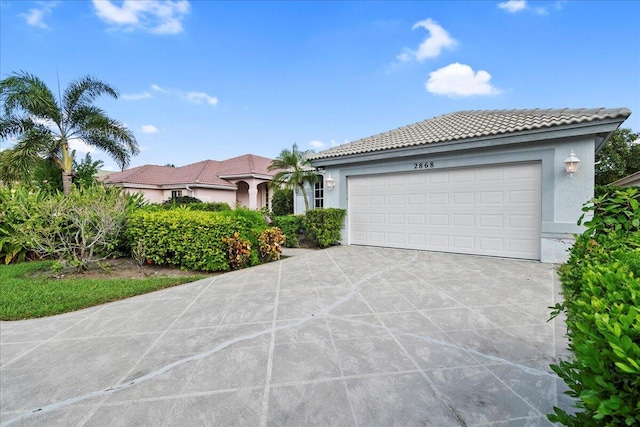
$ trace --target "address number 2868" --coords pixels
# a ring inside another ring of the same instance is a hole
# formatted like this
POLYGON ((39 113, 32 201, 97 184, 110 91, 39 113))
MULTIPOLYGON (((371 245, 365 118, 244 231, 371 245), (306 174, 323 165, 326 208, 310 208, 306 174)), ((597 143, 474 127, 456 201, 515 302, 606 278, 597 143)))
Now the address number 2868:
POLYGON ((414 170, 423 169, 434 168, 434 162, 432 161, 428 161, 424 162, 420 162, 414 163, 414 167, 413 168, 414 170))

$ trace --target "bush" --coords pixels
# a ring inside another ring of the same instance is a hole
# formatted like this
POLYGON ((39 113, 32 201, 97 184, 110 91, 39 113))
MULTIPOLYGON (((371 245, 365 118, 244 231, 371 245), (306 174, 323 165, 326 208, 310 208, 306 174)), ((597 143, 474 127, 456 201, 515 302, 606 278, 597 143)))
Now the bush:
POLYGON ((346 209, 328 208, 326 209, 318 209, 307 211, 304 218, 304 225, 306 229, 306 235, 307 239, 321 247, 326 247, 330 245, 338 243, 341 239, 341 235, 340 231, 342 227, 344 219, 346 215, 346 209))
POLYGON ((14 262, 23 262, 26 260, 29 250, 25 237, 22 231, 25 227, 25 223, 33 206, 37 206, 46 196, 46 193, 38 191, 30 191, 20 185, 10 189, 9 187, 4 186, 0 188, 0 252, 1 262, 8 264, 14 262))
POLYGON ((175 206, 196 203, 201 203, 203 202, 199 199, 191 196, 181 196, 177 197, 171 198, 163 202, 163 205, 175 206))
MULTIPOLYGON (((259 246, 258 237, 262 231, 268 228, 268 224, 262 212, 245 208, 238 207, 232 210, 219 212, 220 214, 233 219, 237 225, 237 227, 243 237, 249 240, 253 248, 258 248, 259 246)), ((259 255, 257 251, 251 251, 251 266, 260 264, 259 255)))
POLYGON ((282 232, 285 237, 284 247, 298 247, 297 235, 302 232, 304 215, 288 215, 286 216, 277 216, 273 218, 273 226, 278 227, 282 232))
POLYGON ((284 216, 289 215, 294 213, 293 198, 293 191, 285 189, 276 189, 274 192, 271 200, 272 212, 274 216, 284 216))
POLYGON ((185 207, 190 210, 197 211, 219 212, 223 211, 227 211, 232 210, 228 203, 224 202, 204 202, 194 201, 187 203, 168 203, 166 202, 161 205, 163 209, 174 209, 178 207, 185 207))
POLYGON ((278 227, 271 227, 262 232, 259 237, 259 243, 260 259, 264 262, 279 260, 282 252, 282 246, 285 241, 285 237, 278 227))
POLYGON ((222 239, 232 236, 239 231, 237 222, 232 218, 216 213, 175 209, 176 210, 151 212, 146 210, 140 210, 133 213, 129 219, 127 232, 131 248, 135 250, 139 256, 158 264, 163 264, 203 271, 224 271, 229 270, 228 249, 222 239))
POLYGON ((232 237, 227 237, 223 238, 223 242, 228 248, 229 263, 231 270, 235 270, 243 268, 251 264, 251 245, 249 240, 241 237, 239 233, 235 232, 232 237))
POLYGON ((570 388, 569 395, 577 399, 577 407, 583 411, 570 415, 558 408, 548 418, 553 422, 560 422, 566 425, 632 425, 640 423, 640 230, 638 222, 638 209, 639 195, 637 189, 612 190, 594 199, 584 207, 585 213, 593 213, 593 218, 585 222, 587 229, 582 235, 577 236, 568 261, 559 271, 563 285, 564 303, 556 305, 554 315, 561 310, 566 312, 569 343, 574 358, 551 367, 570 388))
POLYGON ((611 232, 624 234, 635 231, 640 231, 640 188, 624 188, 617 190, 613 190, 593 199, 583 207, 584 214, 579 219, 578 224, 581 224, 585 216, 591 211, 593 216, 590 220, 584 222, 588 234, 592 235, 611 232))
POLYGON ((130 206, 129 200, 119 189, 97 185, 85 188, 74 188, 68 196, 58 193, 51 195, 44 193, 30 193, 29 197, 20 196, 14 199, 18 204, 20 215, 20 239, 13 238, 13 243, 17 242, 27 249, 43 257, 50 257, 65 261, 72 266, 81 269, 86 269, 91 262, 98 258, 108 257, 116 251, 125 227, 127 213, 130 206))

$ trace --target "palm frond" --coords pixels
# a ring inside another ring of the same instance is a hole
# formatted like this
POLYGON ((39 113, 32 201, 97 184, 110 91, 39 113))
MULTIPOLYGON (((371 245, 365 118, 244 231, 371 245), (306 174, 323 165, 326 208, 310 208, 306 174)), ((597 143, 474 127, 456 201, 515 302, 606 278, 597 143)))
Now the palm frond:
POLYGON ((0 82, 0 100, 4 108, 4 114, 7 116, 13 116, 20 112, 29 116, 33 116, 52 120, 58 123, 61 119, 61 112, 56 102, 56 98, 43 81, 37 77, 28 73, 22 71, 11 76, 5 79, 0 82))
POLYGON ((82 107, 91 106, 94 100, 103 95, 107 95, 117 99, 119 94, 115 89, 106 83, 96 79, 91 76, 85 76, 73 82, 65 89, 63 97, 63 104, 66 116, 70 118, 76 111, 82 107))

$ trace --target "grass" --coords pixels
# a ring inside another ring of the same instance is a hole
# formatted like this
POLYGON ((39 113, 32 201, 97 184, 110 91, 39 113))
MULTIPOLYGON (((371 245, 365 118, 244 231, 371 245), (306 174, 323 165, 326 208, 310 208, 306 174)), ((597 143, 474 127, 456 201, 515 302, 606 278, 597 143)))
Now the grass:
POLYGON ((152 277, 133 279, 114 278, 104 279, 75 277, 58 279, 51 277, 50 273, 52 261, 42 261, 0 266, 0 320, 16 320, 49 316, 77 310, 158 290, 201 279, 206 276, 152 277))

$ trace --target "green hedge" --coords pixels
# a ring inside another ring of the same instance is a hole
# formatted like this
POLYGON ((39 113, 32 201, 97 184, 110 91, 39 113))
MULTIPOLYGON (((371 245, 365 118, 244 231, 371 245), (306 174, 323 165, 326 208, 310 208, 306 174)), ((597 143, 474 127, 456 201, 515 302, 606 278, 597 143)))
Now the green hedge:
POLYGON ((164 264, 202 271, 224 271, 229 270, 229 263, 227 247, 223 242, 223 238, 233 235, 238 229, 238 225, 233 218, 222 216, 216 213, 182 210, 177 210, 150 212, 141 210, 132 214, 129 219, 127 232, 133 249, 140 243, 143 258, 157 264, 164 264))
POLYGON ((127 232, 133 253, 138 257, 143 258, 157 264, 164 264, 202 271, 226 271, 230 269, 229 248, 222 239, 232 237, 237 232, 241 238, 250 241, 250 265, 260 264, 258 235, 268 227, 261 213, 245 209, 217 212, 194 211, 182 208, 169 210, 151 211, 143 209, 132 214, 129 219, 127 232))
POLYGON ((559 271, 563 286, 564 303, 556 305, 556 311, 566 311, 569 347, 573 354, 572 358, 551 367, 570 388, 568 394, 577 399, 577 407, 580 411, 573 416, 558 408, 548 418, 553 422, 559 422, 565 425, 590 425, 599 426, 622 425, 636 425, 640 423, 640 220, 640 192, 636 189, 610 190, 590 202, 583 210, 594 216, 585 223, 587 230, 577 237, 568 261, 559 271))
POLYGON ((316 209, 305 212, 304 225, 306 231, 306 236, 309 241, 323 248, 337 243, 341 240, 341 235, 340 231, 342 227, 346 214, 346 210, 334 208, 327 208, 325 209, 316 209))
POLYGON ((286 247, 298 247, 297 235, 302 231, 304 215, 288 215, 286 216, 277 216, 273 218, 273 226, 280 228, 286 239, 284 245, 286 247))

